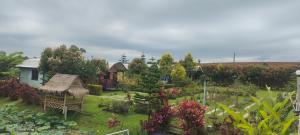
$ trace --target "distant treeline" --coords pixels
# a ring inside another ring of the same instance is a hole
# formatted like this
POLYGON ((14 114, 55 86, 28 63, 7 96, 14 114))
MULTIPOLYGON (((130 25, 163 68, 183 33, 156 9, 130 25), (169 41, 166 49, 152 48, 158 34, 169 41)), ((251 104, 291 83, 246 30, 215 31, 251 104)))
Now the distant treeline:
POLYGON ((272 87, 273 88, 281 88, 285 86, 289 81, 295 78, 295 72, 298 68, 299 70, 299 65, 295 63, 296 64, 283 64, 285 63, 279 64, 281 63, 273 64, 263 63, 259 64, 255 63, 257 64, 204 64, 200 67, 202 67, 202 71, 197 71, 196 76, 201 76, 200 79, 203 79, 204 77, 217 85, 228 86, 233 84, 237 80, 245 84, 252 84, 256 85, 260 87, 264 87, 267 85, 272 87))

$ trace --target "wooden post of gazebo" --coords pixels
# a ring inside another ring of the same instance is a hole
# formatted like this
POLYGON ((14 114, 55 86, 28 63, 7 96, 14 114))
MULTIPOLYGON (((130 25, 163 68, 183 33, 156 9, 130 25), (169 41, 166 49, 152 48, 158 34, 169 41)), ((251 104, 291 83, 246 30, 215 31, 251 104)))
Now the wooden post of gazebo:
POLYGON ((44 108, 43 106, 45 112, 46 110, 47 98, 46 99, 47 94, 45 93, 44 97, 45 95, 44 102, 44 108))
POLYGON ((67 117, 67 112, 66 99, 67 101, 66 93, 64 93, 64 99, 63 112, 65 120, 67 117))

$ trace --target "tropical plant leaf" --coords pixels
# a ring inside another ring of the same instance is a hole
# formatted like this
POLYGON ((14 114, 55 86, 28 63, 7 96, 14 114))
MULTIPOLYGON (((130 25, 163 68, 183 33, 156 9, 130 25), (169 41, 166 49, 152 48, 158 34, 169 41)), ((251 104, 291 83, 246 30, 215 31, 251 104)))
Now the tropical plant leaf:
POLYGON ((279 134, 284 135, 285 135, 287 131, 293 122, 297 120, 297 117, 293 116, 295 117, 290 117, 292 118, 287 119, 282 123, 283 127, 282 126, 281 133, 279 134))

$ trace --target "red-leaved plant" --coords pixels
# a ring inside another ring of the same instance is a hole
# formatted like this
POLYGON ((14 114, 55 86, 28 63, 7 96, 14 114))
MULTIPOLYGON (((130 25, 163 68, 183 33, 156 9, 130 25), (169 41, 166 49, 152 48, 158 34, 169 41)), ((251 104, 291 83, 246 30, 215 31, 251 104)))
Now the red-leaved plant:
POLYGON ((112 128, 120 125, 121 122, 117 119, 117 118, 113 113, 113 116, 112 117, 108 119, 107 124, 109 128, 112 128))
POLYGON ((150 133, 159 132, 163 131, 168 126, 172 115, 172 111, 170 106, 164 106, 162 109, 156 112, 151 114, 150 119, 145 121, 142 121, 141 124, 143 128, 144 129, 150 133))
POLYGON ((40 102, 40 97, 37 93, 35 89, 27 85, 19 83, 17 79, 13 78, 12 79, 5 81, 1 87, 0 85, 0 96, 7 97, 9 97, 9 99, 14 101, 15 100, 19 100, 17 99, 22 98, 23 102, 27 103, 28 104, 39 104, 40 102))
POLYGON ((27 85, 22 85, 19 89, 20 93, 20 97, 24 103, 29 104, 33 104, 37 105, 40 104, 41 100, 41 98, 36 91, 36 90, 31 87, 27 85))
POLYGON ((200 105, 198 102, 194 101, 184 100, 186 101, 181 102, 177 108, 176 113, 176 114, 180 121, 180 125, 181 127, 184 131, 184 135, 197 135, 202 133, 205 122, 204 120, 205 114, 206 109, 207 111, 207 107, 205 106, 200 105))

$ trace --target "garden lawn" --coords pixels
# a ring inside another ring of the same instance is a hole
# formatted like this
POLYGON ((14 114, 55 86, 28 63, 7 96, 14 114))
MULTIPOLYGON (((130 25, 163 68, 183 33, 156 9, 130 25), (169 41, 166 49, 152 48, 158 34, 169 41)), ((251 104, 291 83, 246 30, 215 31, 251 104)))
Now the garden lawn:
MULTIPOLYGON (((140 121, 143 120, 147 119, 147 116, 145 115, 138 114, 134 113, 130 113, 126 115, 122 115, 116 114, 114 115, 121 121, 121 125, 113 128, 109 128, 107 125, 107 121, 111 116, 112 118, 112 113, 104 111, 101 110, 103 109, 98 107, 98 104, 102 102, 108 102, 113 99, 106 98, 101 96, 95 96, 90 95, 86 96, 84 101, 83 112, 81 113, 68 112, 68 120, 73 120, 77 122, 80 130, 88 131, 92 133, 95 133, 101 135, 118 131, 125 129, 129 129, 131 135, 132 134, 141 134, 140 131, 140 121)), ((23 110, 26 109, 38 112, 43 112, 42 106, 27 105, 25 104, 20 100, 15 101, 11 101, 7 98, 0 98, 0 107, 4 107, 4 106, 9 104, 14 105, 16 105, 19 110, 23 110)), ((104 96, 111 94, 112 93, 105 93, 104 96)), ((117 91, 117 95, 119 95, 123 93, 118 93, 117 91)), ((63 115, 59 113, 58 115, 64 116, 63 115)))
POLYGON ((103 109, 98 107, 98 104, 102 102, 108 102, 113 99, 110 99, 104 98, 101 96, 95 96, 89 95, 85 97, 85 98, 83 110, 83 114, 79 115, 75 114, 72 116, 70 116, 70 119, 73 119, 78 122, 80 128, 84 130, 93 130, 97 132, 99 134, 105 134, 114 132, 126 129, 129 129, 131 133, 135 134, 139 133, 140 129, 140 121, 143 120, 147 119, 147 116, 145 115, 138 114, 134 113, 130 113, 126 115, 116 114, 114 115, 121 121, 121 125, 117 127, 113 128, 108 128, 107 124, 107 120, 111 117, 112 117, 112 113, 104 111, 101 110, 103 109))

